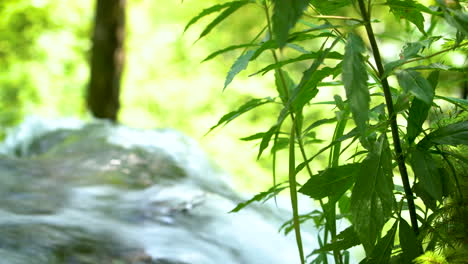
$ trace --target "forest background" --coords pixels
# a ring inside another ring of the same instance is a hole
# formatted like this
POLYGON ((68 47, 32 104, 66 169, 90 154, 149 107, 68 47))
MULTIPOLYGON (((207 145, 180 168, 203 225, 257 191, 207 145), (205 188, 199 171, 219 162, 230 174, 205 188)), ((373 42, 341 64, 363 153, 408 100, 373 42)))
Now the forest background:
MULTIPOLYGON (((229 43, 246 41, 254 34, 256 10, 242 15, 242 19, 231 20, 223 24, 216 34, 194 44, 203 25, 195 25, 193 31, 184 33, 184 27, 192 17, 198 13, 203 6, 213 4, 217 1, 165 1, 133 0, 125 2, 126 18, 124 48, 124 66, 121 80, 119 122, 133 127, 146 128, 174 128, 198 140, 219 166, 235 175, 234 184, 240 189, 255 191, 261 190, 270 183, 268 159, 262 159, 260 163, 256 162, 254 147, 251 142, 241 142, 238 138, 263 128, 262 124, 270 120, 261 118, 259 112, 237 122, 236 128, 227 126, 223 131, 204 135, 220 116, 236 107, 238 103, 254 97, 262 97, 267 94, 270 81, 243 77, 235 81, 236 88, 223 93, 221 88, 226 74, 237 54, 227 54, 208 63, 200 63, 208 54, 229 43), (246 34, 234 35, 222 29, 235 28, 246 34)), ((86 92, 90 78, 89 64, 91 56, 93 27, 95 22, 96 0, 63 1, 41 0, 7 0, 0 2, 0 139, 4 137, 7 130, 21 122, 24 117, 32 115, 49 118, 72 117, 88 120, 92 117, 86 105, 86 92)))

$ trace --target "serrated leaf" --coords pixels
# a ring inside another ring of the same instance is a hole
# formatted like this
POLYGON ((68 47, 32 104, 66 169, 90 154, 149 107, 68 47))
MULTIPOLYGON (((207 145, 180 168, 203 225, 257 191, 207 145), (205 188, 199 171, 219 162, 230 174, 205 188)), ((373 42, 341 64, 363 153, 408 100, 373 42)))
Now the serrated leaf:
POLYGON ((356 179, 356 183, 351 196, 351 210, 354 227, 368 255, 373 251, 375 242, 380 237, 380 233, 384 224, 391 215, 395 203, 393 191, 391 154, 386 136, 383 133, 374 143, 367 157, 363 162, 360 170, 356 179))
POLYGON ((211 22, 207 25, 200 35, 198 39, 200 39, 209 33, 215 27, 230 15, 246 4, 250 2, 251 1, 233 1, 235 2, 230 2, 230 5, 220 14, 211 22))
POLYGON ((314 71, 307 81, 302 81, 302 85, 299 85, 296 91, 295 90, 291 99, 291 104, 293 108, 296 113, 302 111, 303 107, 313 99, 318 93, 317 84, 325 78, 333 73, 335 69, 327 67, 322 68, 322 69, 314 71))
POLYGON ((425 65, 421 65, 413 67, 407 68, 407 70, 427 70, 431 69, 438 70, 447 71, 453 69, 449 66, 445 65, 441 63, 430 63, 432 64, 425 65))
POLYGON ((224 84, 223 91, 229 85, 237 74, 243 70, 246 69, 251 58, 255 52, 254 50, 250 50, 240 56, 234 63, 228 73, 224 84))
POLYGON ((425 34, 424 27, 424 18, 421 12, 423 11, 428 12, 427 8, 417 3, 413 0, 387 0, 387 4, 390 8, 390 11, 394 14, 397 19, 405 19, 412 23, 417 27, 419 31, 425 34))
POLYGON ((394 240, 397 228, 397 223, 399 222, 395 222, 391 229, 389 230, 385 236, 380 239, 371 254, 364 260, 359 263, 362 264, 360 263, 368 264, 374 264, 389 263, 390 257, 391 257, 391 253, 393 248, 394 240))
POLYGON ((286 43, 290 29, 294 27, 294 26, 302 15, 309 2, 308 0, 274 0, 274 6, 272 18, 273 26, 273 35, 274 35, 279 47, 282 48, 286 43))
POLYGON ((241 115, 259 106, 269 103, 274 102, 273 98, 268 97, 267 98, 255 99, 253 99, 247 102, 243 105, 238 108, 238 109, 227 114, 222 117, 221 118, 216 125, 210 128, 209 132, 216 128, 217 127, 224 124, 224 125, 230 122, 241 115))
POLYGON ((287 188, 289 187, 287 186, 282 186, 285 184, 279 184, 272 187, 266 191, 264 192, 260 192, 250 199, 244 202, 238 204, 235 208, 230 211, 230 213, 235 212, 237 212, 244 208, 250 204, 257 201, 258 202, 265 202, 270 199, 277 195, 282 191, 287 188))
POLYGON ((320 14, 325 15, 336 14, 337 9, 344 7, 351 4, 351 0, 330 0, 326 1, 318 0, 310 0, 311 3, 314 7, 320 14))
MULTIPOLYGON (((288 64, 306 60, 315 59, 319 58, 321 54, 320 52, 312 52, 307 54, 303 54, 295 58, 290 59, 271 64, 252 74, 250 76, 261 74, 263 75, 272 70, 280 68, 288 64)), ((343 55, 337 52, 329 52, 326 57, 327 59, 331 59, 340 60, 343 58, 343 55)))
POLYGON ((341 166, 329 168, 323 171, 318 174, 311 176, 307 182, 299 189, 299 193, 300 192, 314 199, 322 199, 329 196, 331 200, 336 201, 353 185, 356 175, 360 168, 360 164, 347 164, 341 166))
POLYGON ((397 78, 400 85, 405 92, 410 93, 428 105, 431 105, 434 95, 434 91, 430 83, 419 73, 415 71, 411 70, 404 70, 397 74, 397 78))
POLYGON ((444 100, 451 103, 456 105, 466 110, 468 110, 468 100, 464 99, 457 98, 451 97, 446 97, 438 95, 435 95, 435 98, 439 99, 444 100))
POLYGON ((457 123, 450 124, 444 127, 442 127, 434 131, 429 134, 418 143, 418 146, 425 150, 434 144, 447 145, 457 146, 458 145, 468 145, 468 120, 457 123))
POLYGON ((261 133, 257 133, 247 137, 240 138, 240 140, 246 141, 250 141, 259 139, 263 138, 263 137, 265 133, 266 132, 259 132, 261 133))
MULTIPOLYGON (((428 115, 431 105, 429 105, 417 98, 414 98, 410 107, 408 116, 407 137, 409 144, 412 144, 417 136, 422 132, 422 126, 428 115)), ((437 85, 439 73, 438 71, 434 71, 429 75, 428 80, 431 86, 434 91, 437 85)))
POLYGON ((424 202, 425 206, 429 208, 434 211, 437 209, 437 202, 426 190, 420 182, 417 182, 413 187, 414 193, 424 202))
POLYGON ((427 192, 430 195, 435 199, 441 201, 442 199, 442 187, 441 178, 435 162, 432 157, 429 153, 416 147, 411 150, 410 154, 410 163, 416 178, 418 179, 422 186, 427 192))
POLYGON ((205 9, 200 13, 191 19, 187 24, 184 29, 184 32, 188 30, 189 26, 190 27, 202 18, 215 12, 217 12, 236 4, 240 3, 238 2, 243 2, 247 3, 251 1, 233 1, 231 2, 224 3, 222 4, 218 4, 205 9))
POLYGON ((401 247, 403 251, 403 258, 405 261, 405 263, 411 263, 413 259, 417 257, 419 254, 419 243, 416 237, 416 235, 408 223, 402 218, 400 218, 399 229, 399 238, 401 247))
POLYGON ((365 60, 362 54, 365 50, 365 46, 360 37, 350 32, 345 48, 345 52, 343 60, 343 66, 342 78, 347 97, 355 123, 361 135, 364 136, 366 130, 367 122, 369 118, 369 105, 370 97, 367 82, 368 78, 366 70, 365 60))
POLYGON ((291 78, 287 72, 281 69, 277 69, 275 72, 275 81, 276 89, 280 97, 284 103, 288 100, 289 96, 294 88, 295 85, 293 80, 291 78))
POLYGON ((307 133, 315 128, 325 124, 328 124, 333 123, 337 121, 336 116, 335 118, 321 119, 316 121, 307 127, 303 132, 303 134, 307 134, 307 133))
POLYGON ((425 103, 417 98, 414 98, 410 107, 408 117, 407 135, 408 143, 412 144, 416 138, 422 131, 422 126, 425 121, 431 106, 425 103))
POLYGON ((359 238, 358 238, 357 234, 354 229, 352 225, 341 232, 336 236, 336 240, 324 245, 319 249, 314 250, 311 254, 315 254, 321 252, 326 252, 335 250, 339 250, 340 251, 348 249, 352 247, 360 244, 359 238))
POLYGON ((233 50, 250 47, 257 46, 257 44, 256 44, 246 43, 248 44, 233 45, 223 49, 217 51, 212 53, 209 55, 204 59, 201 61, 204 62, 210 60, 219 55, 233 50))
POLYGON ((268 146, 272 136, 276 133, 279 128, 279 125, 274 125, 266 132, 264 134, 262 138, 262 140, 260 144, 259 151, 257 158, 258 160, 261 156, 261 155, 263 152, 268 146))

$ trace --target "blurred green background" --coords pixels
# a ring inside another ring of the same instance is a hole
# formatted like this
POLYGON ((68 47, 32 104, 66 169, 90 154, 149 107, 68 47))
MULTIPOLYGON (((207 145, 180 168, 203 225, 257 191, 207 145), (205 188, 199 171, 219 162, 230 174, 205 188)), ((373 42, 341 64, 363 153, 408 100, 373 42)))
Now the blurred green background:
MULTIPOLYGON (((209 62, 200 63, 206 56, 228 44, 246 42, 256 34, 258 29, 255 19, 260 9, 238 15, 243 19, 229 19, 210 35, 194 44, 207 21, 202 22, 183 34, 186 23, 203 9, 217 1, 177 1, 129 0, 127 4, 126 38, 125 43, 126 60, 122 80, 120 122, 133 127, 146 128, 174 128, 199 141, 215 163, 235 176, 234 183, 238 188, 254 191, 260 191, 272 181, 268 173, 269 166, 267 160, 257 164, 255 146, 250 142, 241 142, 238 138, 266 129, 269 120, 254 112, 236 121, 235 126, 228 126, 204 136, 222 115, 237 108, 239 104, 253 97, 264 97, 270 95, 268 89, 269 81, 256 78, 243 78, 246 74, 241 75, 230 88, 223 92, 224 77, 238 54, 230 53, 209 62), (244 34, 231 34, 234 30, 244 34)), ((86 89, 89 79, 89 62, 95 4, 94 0, 71 0, 65 1, 43 0, 1 0, 0 8, 0 137, 4 137, 8 128, 18 124, 27 116, 34 115, 49 118, 72 117, 88 120, 92 117, 87 111, 85 99, 86 89)))
MULTIPOLYGON (((208 62, 200 63, 207 55, 226 46, 250 41, 260 30, 259 17, 263 17, 263 11, 255 5, 251 5, 224 22, 209 35, 195 43, 200 33, 209 21, 205 19, 183 34, 183 29, 189 20, 203 9, 219 2, 212 0, 198 1, 192 0, 180 1, 128 0, 125 48, 126 58, 122 85, 119 121, 126 125, 142 128, 174 128, 197 140, 219 166, 235 176, 234 183, 237 188, 251 192, 261 191, 271 184, 270 165, 267 154, 257 162, 255 143, 239 141, 239 138, 267 130, 275 121, 274 106, 268 106, 244 116, 230 125, 204 136, 211 126, 215 125, 220 117, 251 98, 275 96, 273 76, 267 75, 263 78, 248 78, 248 74, 256 70, 242 72, 223 93, 224 78, 240 51, 227 53, 208 62)), ((0 138, 4 136, 8 128, 18 124, 27 116, 34 115, 50 118, 73 117, 87 120, 91 118, 85 104, 85 92, 89 79, 89 62, 95 4, 95 0, 1 0, 0 8, 0 138)), ((445 79, 444 93, 457 96, 460 82, 463 78, 450 76, 445 79)), ((385 58, 397 57, 401 44, 389 38, 384 46, 385 58)), ((397 23, 393 16, 385 16, 387 28, 376 27, 383 37, 392 35, 392 23, 397 23)), ((455 53, 446 59, 458 68, 465 63, 466 55, 455 53)), ((269 58, 262 58, 250 64, 248 69, 256 69, 269 58)), ((322 108, 314 115, 333 115, 333 109, 322 108)), ((329 90, 320 95, 325 98, 337 90, 329 90)), ((386 10, 381 10, 382 14, 388 14, 386 10)))

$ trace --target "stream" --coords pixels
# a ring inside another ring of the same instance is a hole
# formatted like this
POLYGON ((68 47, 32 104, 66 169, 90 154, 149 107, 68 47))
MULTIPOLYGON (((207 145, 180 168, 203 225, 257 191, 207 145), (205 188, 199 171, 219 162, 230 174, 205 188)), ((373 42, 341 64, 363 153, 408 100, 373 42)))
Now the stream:
POLYGON ((240 202, 251 197, 242 197, 229 186, 229 175, 214 166, 195 141, 174 130, 140 130, 101 121, 86 123, 74 120, 53 121, 34 118, 30 118, 11 132, 0 146, 0 264, 85 264, 107 263, 114 264, 138 263, 169 264, 271 264, 299 263, 294 238, 279 233, 278 229, 289 216, 285 210, 273 207, 255 205, 236 213, 227 213, 240 202))

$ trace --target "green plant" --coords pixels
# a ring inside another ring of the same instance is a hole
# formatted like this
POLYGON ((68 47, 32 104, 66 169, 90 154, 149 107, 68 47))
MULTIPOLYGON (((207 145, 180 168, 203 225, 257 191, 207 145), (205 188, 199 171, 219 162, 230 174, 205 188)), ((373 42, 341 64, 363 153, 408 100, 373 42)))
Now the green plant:
POLYGON ((454 215, 465 214, 465 209, 455 212, 446 212, 455 200, 466 206, 466 200, 463 196, 464 169, 468 163, 466 155, 458 151, 468 144, 468 120, 463 113, 468 108, 468 100, 439 95, 435 89, 441 85, 440 73, 466 72, 466 66, 459 67, 442 63, 440 58, 452 51, 467 51, 468 15, 465 11, 466 2, 439 0, 429 7, 415 0, 393 0, 381 1, 359 0, 331 0, 327 1, 307 0, 240 0, 214 5, 204 10, 187 24, 185 30, 207 15, 219 13, 200 34, 200 39, 209 33, 222 21, 246 5, 257 5, 263 13, 258 34, 251 42, 233 45, 213 53, 206 59, 211 59, 223 53, 238 50, 243 50, 229 71, 224 86, 224 90, 239 72, 247 68, 249 63, 269 54, 272 62, 251 75, 263 76, 270 71, 274 72, 276 95, 272 97, 251 99, 234 111, 224 115, 212 129, 230 122, 242 114, 266 104, 278 104, 277 121, 267 131, 248 136, 242 140, 260 140, 258 157, 271 145, 274 187, 235 207, 235 212, 254 201, 266 200, 289 187, 293 218, 282 227, 295 232, 301 263, 328 263, 331 255, 335 263, 349 263, 348 249, 357 245, 363 245, 366 255, 362 263, 408 263, 426 251, 441 249, 447 244, 447 236, 440 235, 434 227, 438 224, 448 225, 454 215), (302 245, 301 224, 312 219, 319 229, 318 239, 320 247, 306 256, 302 245), (396 39, 402 48, 399 58, 390 61, 384 60, 379 48, 383 38, 396 39), (297 191, 319 201, 322 210, 299 216, 297 191), (277 184, 276 166, 281 160, 277 155, 283 148, 288 150, 288 182, 277 184), (431 116, 445 101, 455 106, 456 119, 445 117, 445 122, 431 122, 431 116), (331 86, 341 86, 346 99, 337 94, 324 103, 316 100, 317 93, 331 86), (319 127, 334 124, 334 132, 325 145, 319 145, 316 132, 319 127), (325 104, 333 107, 335 115, 319 119, 313 118, 315 109, 325 104), (324 155, 328 161, 322 169, 314 172, 311 163, 324 155), (346 218, 351 224, 345 231, 338 232, 336 222, 346 218), (373 26, 378 23, 385 29, 377 36, 373 26), (299 184, 297 178, 302 174, 308 175, 305 184, 299 184), (301 75, 295 70, 311 60, 301 75), (435 220, 442 215, 451 215, 450 221, 435 220), (394 16, 382 18, 388 10, 394 16))

